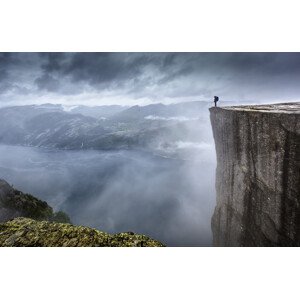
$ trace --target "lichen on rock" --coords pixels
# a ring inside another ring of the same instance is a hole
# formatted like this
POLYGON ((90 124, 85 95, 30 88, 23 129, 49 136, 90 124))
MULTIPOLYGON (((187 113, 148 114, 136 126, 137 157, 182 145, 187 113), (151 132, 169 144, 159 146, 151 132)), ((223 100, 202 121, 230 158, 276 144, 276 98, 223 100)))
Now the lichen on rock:
POLYGON ((14 219, 0 224, 0 246, 3 247, 162 247, 163 244, 144 235, 135 234, 130 232, 126 233, 110 234, 91 228, 80 226, 76 226, 66 223, 58 223, 46 221, 38 221, 27 218, 16 218, 14 219))

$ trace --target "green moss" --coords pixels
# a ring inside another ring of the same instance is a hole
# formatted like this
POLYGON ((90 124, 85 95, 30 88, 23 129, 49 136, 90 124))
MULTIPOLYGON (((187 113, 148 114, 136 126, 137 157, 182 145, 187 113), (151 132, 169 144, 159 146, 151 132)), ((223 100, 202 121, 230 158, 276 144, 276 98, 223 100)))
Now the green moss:
POLYGON ((77 246, 81 247, 102 246, 163 246, 162 244, 143 235, 139 235, 132 233, 122 233, 113 235, 86 227, 71 225, 69 216, 62 211, 56 212, 45 202, 29 194, 25 194, 15 189, 3 180, 0 180, 0 208, 6 211, 6 218, 0 219, 0 221, 5 221, 19 216, 27 218, 17 218, 0 224, 0 246, 37 246, 41 247, 48 246, 53 246, 57 247, 66 246, 77 246))
POLYGON ((16 219, 0 224, 0 246, 4 247, 8 246, 19 247, 163 247, 161 243, 146 236, 132 233, 121 233, 113 235, 94 229, 86 227, 73 225, 65 223, 59 223, 44 221, 36 221, 32 219, 24 218, 16 218, 16 219))
POLYGON ((52 221, 60 223, 71 223, 71 221, 68 215, 65 213, 61 211, 57 211, 59 212, 53 213, 53 214, 51 218, 50 217, 51 221, 52 221))

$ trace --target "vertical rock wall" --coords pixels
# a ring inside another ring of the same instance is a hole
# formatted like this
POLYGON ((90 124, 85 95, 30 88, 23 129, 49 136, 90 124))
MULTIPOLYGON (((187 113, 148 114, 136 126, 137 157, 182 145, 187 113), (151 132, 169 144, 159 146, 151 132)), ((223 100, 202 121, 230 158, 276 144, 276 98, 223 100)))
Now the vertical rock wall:
POLYGON ((300 246, 300 103, 293 104, 214 108, 210 108, 210 114, 217 155, 216 185, 217 197, 217 203, 212 220, 213 242, 214 246, 300 246))

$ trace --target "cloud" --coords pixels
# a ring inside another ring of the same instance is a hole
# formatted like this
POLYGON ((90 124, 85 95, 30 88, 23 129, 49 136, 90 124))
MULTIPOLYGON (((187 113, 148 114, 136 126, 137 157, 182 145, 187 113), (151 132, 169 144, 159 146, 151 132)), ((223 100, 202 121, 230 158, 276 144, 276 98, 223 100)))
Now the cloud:
POLYGON ((157 239, 169 246, 206 246, 211 244, 211 234, 210 221, 215 203, 214 178, 215 173, 214 150, 205 146, 200 149, 194 148, 191 161, 186 161, 166 158, 141 151, 64 151, 27 147, 0 145, 0 176, 18 189, 47 201, 56 210, 63 210, 69 214, 74 224, 88 226, 112 233, 130 231, 147 235, 157 239))
POLYGON ((43 90, 43 89, 47 91, 54 91, 58 90, 60 85, 58 80, 54 78, 50 75, 47 72, 40 77, 35 80, 36 85, 37 83, 38 88, 43 90))
POLYGON ((210 99, 214 94, 218 94, 221 100, 258 100, 293 99, 297 98, 300 91, 299 81, 300 75, 300 53, 0 53, 0 105, 7 105, 11 103, 24 104, 29 103, 58 102, 74 104, 102 104, 134 104, 155 102, 199 100, 210 99))
POLYGON ((153 115, 149 115, 145 117, 143 117, 147 120, 154 120, 171 121, 175 121, 184 122, 190 120, 196 120, 199 118, 189 118, 185 116, 168 117, 164 117, 153 115))

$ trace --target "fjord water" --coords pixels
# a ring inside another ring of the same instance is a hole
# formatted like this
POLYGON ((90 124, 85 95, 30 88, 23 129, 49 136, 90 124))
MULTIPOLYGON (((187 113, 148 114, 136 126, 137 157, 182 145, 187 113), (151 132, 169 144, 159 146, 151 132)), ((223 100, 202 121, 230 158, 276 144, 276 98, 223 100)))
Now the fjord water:
POLYGON ((89 150, 74 151, 66 150, 53 150, 29 147, 0 145, 0 177, 6 180, 20 190, 33 195, 46 201, 57 210, 61 209, 69 214, 74 224, 88 226, 112 233, 130 231, 148 235, 159 240, 168 246, 211 246, 211 230, 210 221, 215 202, 215 164, 214 149, 211 144, 192 147, 193 154, 187 159, 172 158, 162 155, 136 150, 109 151, 89 150))

